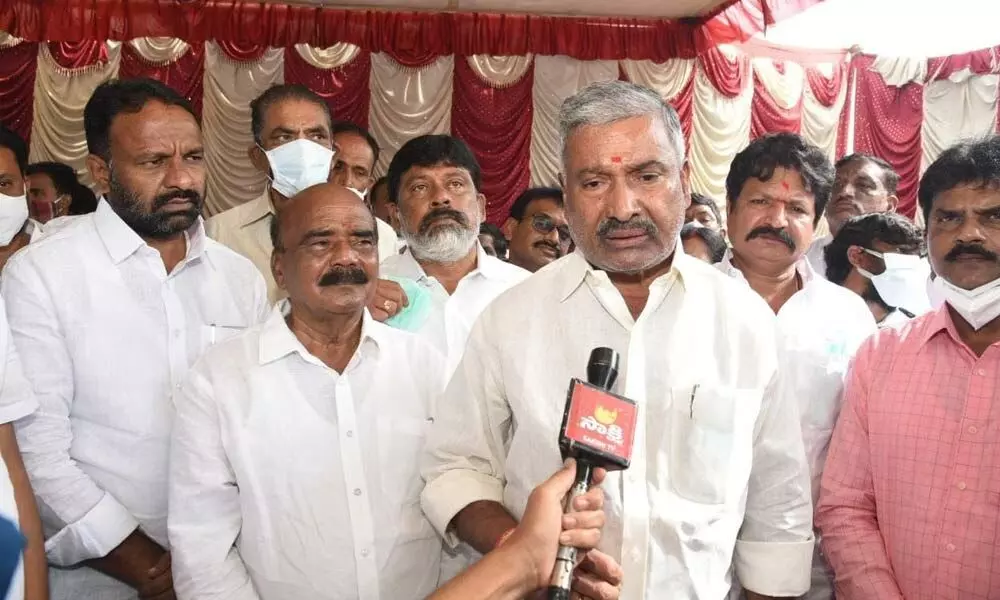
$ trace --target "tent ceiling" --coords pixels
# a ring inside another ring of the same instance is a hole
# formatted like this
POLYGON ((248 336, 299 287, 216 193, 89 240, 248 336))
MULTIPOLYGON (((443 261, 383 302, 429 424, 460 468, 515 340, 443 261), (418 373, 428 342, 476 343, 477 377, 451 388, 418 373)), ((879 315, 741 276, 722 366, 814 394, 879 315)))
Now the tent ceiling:
POLYGON ((562 16, 588 16, 673 19, 685 17, 702 16, 723 5, 727 4, 727 0, 630 0, 615 2, 604 0, 349 0, 345 1, 329 0, 264 0, 268 2, 319 5, 330 8, 445 11, 454 12, 484 12, 544 14, 562 16))

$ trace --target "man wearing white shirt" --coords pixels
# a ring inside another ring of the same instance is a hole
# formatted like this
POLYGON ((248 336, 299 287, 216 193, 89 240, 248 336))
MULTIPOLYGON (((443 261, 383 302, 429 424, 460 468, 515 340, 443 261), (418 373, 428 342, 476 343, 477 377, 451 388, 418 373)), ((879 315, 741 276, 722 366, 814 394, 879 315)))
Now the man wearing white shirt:
MULTIPOLYGON (((783 373, 782 382, 792 397, 798 399, 803 439, 812 477, 812 499, 815 504, 830 437, 839 412, 847 364, 860 344, 877 330, 873 316, 857 295, 816 275, 804 255, 829 196, 834 170, 821 150, 794 134, 782 133, 759 137, 733 159, 726 182, 727 200, 727 224, 732 248, 717 268, 761 296, 777 316, 783 373)), ((807 598, 818 600, 832 597, 829 573, 821 557, 816 556, 812 588, 807 598)))
POLYGON ((289 293, 263 324, 210 350, 191 372, 178 397, 171 466, 169 529, 178 595, 185 599, 276 600, 422 600, 436 588, 442 542, 420 510, 419 458, 433 413, 432 404, 442 385, 444 359, 420 338, 374 321, 365 309, 378 277, 376 222, 364 202, 347 188, 323 183, 299 194, 274 222, 274 274, 279 286, 289 293))
MULTIPOLYGON (((205 223, 209 236, 251 260, 261 272, 267 285, 269 302, 274 303, 285 295, 275 284, 270 267, 272 250, 269 229, 273 215, 282 210, 292 196, 313 185, 333 179, 335 175, 333 125, 329 106, 321 97, 305 86, 297 84, 282 84, 271 87, 251 102, 251 125, 254 143, 247 151, 249 159, 256 169, 267 176, 269 184, 258 198, 212 217, 205 223)), ((386 225, 379 230, 387 229, 380 251, 381 259, 395 252, 392 228, 386 225)))
POLYGON ((846 221, 853 217, 876 212, 894 212, 899 202, 896 193, 899 177, 891 165, 882 159, 871 155, 858 153, 843 157, 835 165, 836 172, 830 201, 825 208, 825 214, 830 231, 828 235, 815 239, 809 248, 806 255, 815 272, 822 277, 826 277, 826 267, 824 251, 846 221))
POLYGON ((166 526, 169 435, 174 414, 170 394, 180 386, 190 365, 210 345, 261 320, 268 310, 263 279, 249 261, 206 237, 200 216, 206 175, 201 131, 188 101, 163 84, 149 80, 121 80, 100 85, 84 110, 91 176, 106 193, 95 213, 77 217, 32 244, 12 258, 4 273, 2 287, 14 339, 41 409, 16 424, 17 435, 39 504, 46 536, 53 600, 173 598, 166 526))
MULTIPOLYGON (((639 418, 631 469, 605 481, 607 521, 600 548, 623 565, 622 599, 723 599, 730 591, 733 569, 754 597, 799 595, 807 590, 813 545, 809 481, 793 394, 784 393, 777 376, 778 355, 772 316, 759 297, 702 262, 684 254, 677 239, 689 200, 682 131, 676 112, 653 91, 622 81, 592 84, 564 102, 560 113, 566 216, 578 250, 553 263, 493 302, 475 324, 464 357, 441 400, 429 439, 423 472, 427 485, 421 498, 425 513, 450 544, 464 539, 482 552, 495 547, 522 514, 529 492, 561 463, 557 440, 569 378, 583 377, 591 349, 603 345, 620 351, 624 368, 615 389, 638 402, 639 418)), ((600 598, 610 590, 583 572, 578 584, 600 587, 579 590, 585 597, 600 598)))
POLYGON ((41 224, 30 217, 27 199, 26 171, 28 166, 28 144, 16 133, 0 123, 0 270, 2 270, 11 256, 26 245, 41 232, 41 224))
MULTIPOLYGON (((407 250, 382 262, 381 275, 405 279, 417 285, 410 289, 426 297, 426 309, 418 318, 407 321, 407 328, 418 333, 445 355, 448 363, 447 373, 451 373, 461 357, 471 327, 484 308, 500 294, 529 276, 529 272, 488 255, 478 241, 480 226, 485 215, 485 197, 481 192, 481 170, 471 150, 460 139, 445 135, 425 135, 410 140, 393 156, 388 175, 390 196, 396 199, 402 236, 407 244, 407 250)), ((396 314, 402 307, 400 302, 385 299, 374 305, 378 317, 396 314)), ((415 305, 419 298, 407 298, 415 305)))
POLYGON ((930 301, 927 289, 931 268, 926 256, 923 232, 907 218, 893 213, 873 213, 848 219, 825 251, 828 280, 852 291, 864 299, 880 328, 901 326, 914 317, 930 310, 930 301))

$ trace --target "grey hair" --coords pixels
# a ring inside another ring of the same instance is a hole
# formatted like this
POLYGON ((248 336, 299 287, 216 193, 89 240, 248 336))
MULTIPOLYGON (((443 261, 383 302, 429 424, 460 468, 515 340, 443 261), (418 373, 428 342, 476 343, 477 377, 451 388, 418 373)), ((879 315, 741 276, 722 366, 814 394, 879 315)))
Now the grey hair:
POLYGON ((676 110, 653 90, 627 81, 602 81, 590 85, 580 90, 562 103, 559 113, 559 129, 563 160, 566 156, 566 142, 570 134, 579 127, 590 125, 605 125, 631 118, 645 116, 654 116, 663 124, 680 160, 684 161, 685 145, 682 127, 676 110))

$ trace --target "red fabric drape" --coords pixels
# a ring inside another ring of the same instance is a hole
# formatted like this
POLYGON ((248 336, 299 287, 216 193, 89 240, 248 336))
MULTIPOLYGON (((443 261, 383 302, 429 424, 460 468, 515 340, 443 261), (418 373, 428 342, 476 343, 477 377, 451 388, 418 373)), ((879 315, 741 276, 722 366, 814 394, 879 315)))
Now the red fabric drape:
POLYGON ((519 194, 530 185, 530 147, 533 112, 532 93, 534 74, 534 63, 519 81, 505 88, 494 88, 477 76, 464 57, 455 56, 453 92, 452 133, 467 143, 475 154, 482 168, 483 176, 482 192, 487 197, 487 221, 501 226, 509 215, 510 206, 519 194))
POLYGON ((17 133, 29 144, 33 115, 33 95, 37 66, 38 43, 23 42, 17 45, 0 48, 0 119, 2 123, 17 133))
POLYGON ((191 102, 196 114, 201 115, 203 95, 204 65, 204 44, 191 45, 186 53, 174 62, 161 65, 151 64, 141 57, 127 42, 123 47, 119 75, 119 79, 142 77, 154 79, 166 84, 191 102))
POLYGON ((702 54, 699 60, 702 71, 717 90, 726 97, 736 97, 746 88, 751 71, 749 57, 743 54, 739 54, 732 59, 716 47, 702 54))
POLYGON ((900 200, 898 211, 912 218, 916 207, 916 194, 919 181, 921 158, 921 128, 923 117, 923 85, 915 83, 909 83, 900 88, 887 85, 880 74, 871 68, 875 58, 868 56, 862 56, 856 59, 858 81, 855 126, 855 146, 857 151, 873 154, 891 163, 901 177, 897 193, 900 200))
POLYGON ((108 59, 107 50, 104 41, 89 40, 80 42, 49 42, 49 52, 57 64, 66 69, 83 68, 108 59))
POLYGON ((286 48, 300 42, 323 48, 338 42, 348 42, 370 51, 420 48, 432 54, 567 55, 583 60, 632 58, 662 61, 674 57, 693 57, 717 44, 741 42, 762 31, 764 27, 822 0, 741 0, 708 17, 672 21, 648 19, 579 18, 478 13, 354 11, 305 5, 286 5, 270 2, 234 2, 230 0, 118 0, 9 0, 0 4, 0 29, 31 41, 126 40, 138 37, 176 37, 193 43, 211 39, 286 48))
POLYGON ((963 54, 944 57, 932 58, 928 60, 928 75, 934 79, 947 79, 951 74, 964 69, 970 69, 972 73, 981 75, 1000 72, 1000 46, 984 49, 963 54))
POLYGON ((362 127, 368 128, 370 97, 369 79, 371 64, 370 52, 362 51, 350 62, 338 68, 327 70, 314 67, 303 59, 295 48, 285 48, 284 59, 284 79, 286 83, 303 84, 321 96, 327 102, 335 119, 352 122, 362 127))
POLYGON ((268 49, 267 44, 255 43, 242 43, 231 41, 217 41, 218 45, 221 51, 232 60, 238 62, 254 62, 261 58, 268 49))
MULTIPOLYGON (((802 111, 802 98, 789 110, 779 105, 767 89, 756 73, 754 73, 754 88, 751 109, 751 123, 750 138, 754 139, 768 133, 784 132, 801 133, 802 111)), ((784 72, 784 65, 776 60, 775 65, 779 72, 784 72)))
POLYGON ((841 112, 838 127, 836 150, 836 158, 841 158, 849 153, 847 145, 849 128, 853 117, 853 99, 851 93, 852 87, 857 76, 855 58, 846 64, 847 74, 844 85, 847 86, 844 106, 841 112))
POLYGON ((822 106, 831 107, 835 104, 847 79, 845 76, 846 65, 843 63, 837 63, 831 77, 827 77, 815 67, 808 67, 805 72, 809 88, 815 98, 822 106))

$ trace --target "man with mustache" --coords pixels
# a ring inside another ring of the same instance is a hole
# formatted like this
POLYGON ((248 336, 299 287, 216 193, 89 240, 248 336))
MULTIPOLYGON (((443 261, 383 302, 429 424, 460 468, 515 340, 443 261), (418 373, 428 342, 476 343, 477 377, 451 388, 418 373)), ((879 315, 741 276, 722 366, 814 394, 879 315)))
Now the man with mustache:
POLYGON ((172 453, 169 528, 179 596, 193 600, 223 597, 232 600, 423 600, 438 586, 441 540, 418 507, 422 485, 418 465, 435 398, 443 386, 444 358, 419 337, 376 322, 366 310, 378 279, 377 226, 367 206, 351 189, 325 183, 300 192, 272 223, 274 277, 287 296, 262 324, 212 349, 192 370, 179 396, 172 453))
MULTIPOLYGON (((830 194, 834 170, 822 151, 795 134, 781 133, 759 137, 733 159, 726 181, 728 233, 733 247, 717 267, 761 296, 777 316, 779 349, 782 353, 783 385, 798 399, 802 433, 810 468, 814 503, 817 495, 830 436, 839 411, 844 378, 849 360, 862 341, 877 330, 873 316, 858 296, 816 274, 804 256, 830 194)), ((807 599, 831 599, 830 575, 818 553, 814 561, 813 584, 807 599)))
MULTIPOLYGON (((401 234, 408 247, 403 253, 386 259, 381 266, 382 275, 414 281, 430 298, 432 307, 423 322, 411 327, 447 357, 449 374, 461 358, 470 329, 482 310, 496 297, 529 275, 527 271, 488 255, 479 243, 478 236, 485 213, 486 198, 480 193, 481 173, 478 163, 468 146, 460 139, 445 135, 425 135, 413 139, 402 146, 392 159, 388 174, 389 195, 396 200, 401 234)), ((403 308, 400 302, 387 299, 373 308, 391 316, 403 308)))
POLYGON ((504 234, 510 241, 508 261, 529 271, 534 272, 565 255, 569 250, 572 244, 563 208, 563 194, 559 188, 531 188, 522 193, 511 206, 510 215, 503 227, 504 234))
POLYGON ((94 213, 77 217, 36 241, 10 260, 4 273, 2 289, 14 342, 41 408, 16 426, 16 433, 39 504, 46 540, 53 600, 174 599, 166 524, 168 452, 173 410, 171 394, 179 388, 190 365, 212 344, 259 321, 267 311, 265 282, 251 262, 208 238, 200 215, 205 189, 206 172, 200 127, 188 101, 158 81, 141 79, 106 82, 96 89, 84 109, 90 175, 105 194, 94 213))
POLYGON ((1000 527, 1000 476, 1000 451, 996 427, 1000 403, 1000 224, 1000 139, 994 137, 981 141, 959 144, 947 150, 925 170, 917 197, 926 222, 929 254, 936 277, 933 284, 946 303, 900 328, 885 328, 860 347, 849 374, 843 410, 832 441, 815 521, 823 534, 823 549, 837 575, 836 586, 838 600, 923 600, 949 598, 984 600, 996 599, 1000 551, 995 536, 1000 527))
POLYGON ((523 513, 530 490, 562 463, 557 443, 569 379, 584 378, 589 355, 594 347, 610 347, 621 353, 623 369, 614 390, 636 401, 641 408, 630 470, 610 475, 604 485, 608 518, 599 553, 588 553, 596 565, 577 570, 576 592, 582 598, 640 600, 726 598, 734 575, 741 579, 753 598, 796 596, 807 591, 813 543, 809 481, 793 396, 780 386, 773 314, 756 294, 683 251, 678 237, 690 199, 682 129, 676 111, 653 90, 622 81, 594 83, 563 102, 559 117, 566 218, 579 249, 531 276, 488 306, 473 328, 465 354, 440 401, 422 472, 427 483, 422 498, 425 513, 450 544, 462 539, 483 552, 501 544, 523 513))
POLYGON ((835 165, 836 173, 830 200, 824 211, 830 230, 829 234, 815 240, 807 252, 807 257, 816 272, 822 277, 826 277, 826 267, 824 251, 848 219, 862 215, 879 212, 894 212, 899 201, 896 193, 899 177, 892 166, 880 158, 866 154, 857 153, 842 157, 835 165))

